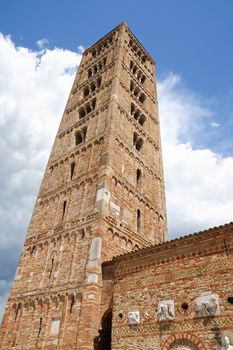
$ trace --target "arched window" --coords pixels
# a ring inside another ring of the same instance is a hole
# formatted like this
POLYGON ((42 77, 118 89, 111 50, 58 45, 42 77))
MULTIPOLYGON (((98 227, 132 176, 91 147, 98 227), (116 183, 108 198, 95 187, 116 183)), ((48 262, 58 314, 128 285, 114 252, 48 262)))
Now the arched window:
POLYGON ((134 84, 131 80, 130 85, 130 91, 133 92, 134 88, 134 84))
POLYGON ((87 130, 87 127, 86 127, 81 130, 76 132, 75 135, 75 144, 76 146, 84 142, 85 142, 87 130))
POLYGON ((78 145, 82 143, 83 142, 83 138, 81 132, 76 132, 75 137, 75 144, 78 145))
POLYGON ((146 79, 145 75, 142 75, 141 80, 142 85, 144 83, 146 79))
POLYGON ((145 103, 144 102, 146 98, 145 94, 142 93, 139 98, 139 100, 141 103, 145 103))
POLYGON ((134 132, 133 137, 133 144, 135 149, 140 152, 141 148, 142 150, 143 141, 136 132, 134 132))
POLYGON ((142 127, 146 119, 144 115, 143 114, 141 115, 140 116, 138 120, 138 122, 142 127))
POLYGON ((139 152, 141 151, 143 143, 143 140, 140 138, 138 138, 135 145, 136 150, 139 152))
POLYGON ((79 112, 79 118, 82 119, 86 114, 84 108, 81 108, 79 112))
POLYGON ((89 87, 86 87, 84 90, 84 97, 88 96, 90 93, 89 87))

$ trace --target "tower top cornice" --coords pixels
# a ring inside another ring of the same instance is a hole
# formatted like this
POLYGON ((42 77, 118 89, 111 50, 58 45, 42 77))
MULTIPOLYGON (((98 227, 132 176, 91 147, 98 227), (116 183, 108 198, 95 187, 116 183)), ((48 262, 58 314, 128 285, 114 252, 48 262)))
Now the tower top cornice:
POLYGON ((122 21, 119 25, 114 28, 108 33, 99 39, 99 40, 89 47, 83 52, 83 55, 87 54, 90 51, 96 46, 99 44, 108 37, 112 35, 113 33, 117 31, 121 28, 125 28, 125 29, 136 43, 139 45, 140 49, 144 51, 144 52, 147 56, 148 59, 152 61, 155 66, 156 63, 145 48, 137 38, 134 34, 129 27, 126 22, 122 21))

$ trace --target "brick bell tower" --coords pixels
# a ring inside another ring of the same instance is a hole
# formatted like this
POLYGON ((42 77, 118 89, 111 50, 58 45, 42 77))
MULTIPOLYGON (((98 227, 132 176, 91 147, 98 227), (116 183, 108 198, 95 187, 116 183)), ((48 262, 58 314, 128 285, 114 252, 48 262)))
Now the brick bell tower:
POLYGON ((94 348, 93 340, 98 334, 102 315, 100 311, 102 278, 101 273, 101 263, 117 255, 164 241, 166 237, 166 215, 162 159, 154 62, 126 25, 122 23, 84 52, 51 153, 36 203, 11 291, 2 324, 0 339, 0 350, 17 349, 27 350, 44 349, 82 350, 94 348))

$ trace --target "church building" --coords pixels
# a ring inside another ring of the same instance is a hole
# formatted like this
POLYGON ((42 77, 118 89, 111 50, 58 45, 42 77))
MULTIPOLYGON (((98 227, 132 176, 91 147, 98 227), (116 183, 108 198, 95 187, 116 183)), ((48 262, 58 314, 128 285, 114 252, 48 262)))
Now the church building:
POLYGON ((38 195, 5 311, 0 332, 0 350, 199 350, 233 350, 233 223, 210 229, 184 237, 168 241, 164 181, 154 61, 124 22, 122 23, 92 46, 84 51, 53 146, 38 195))

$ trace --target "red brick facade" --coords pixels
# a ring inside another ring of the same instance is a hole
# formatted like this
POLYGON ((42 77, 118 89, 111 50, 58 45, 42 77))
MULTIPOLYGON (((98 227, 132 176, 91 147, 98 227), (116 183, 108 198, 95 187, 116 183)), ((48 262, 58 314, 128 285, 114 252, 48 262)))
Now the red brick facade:
MULTIPOLYGON (((233 345, 233 223, 223 226, 161 244, 132 253, 117 257, 103 265, 104 294, 109 295, 109 285, 113 290, 111 298, 112 302, 111 307, 113 311, 112 322, 112 349, 138 349, 145 350, 159 349, 163 350, 178 349, 228 349, 225 343, 224 337, 228 337, 233 345), (172 301, 174 305, 173 313, 161 319, 159 306, 167 301, 172 301), (128 318, 130 312, 139 312, 140 322, 130 326, 128 318), (211 307, 210 299, 213 295, 217 299, 216 307, 211 307)), ((105 302, 105 309, 109 302, 105 302)))
POLYGON ((232 331, 233 318, 232 273, 232 224, 166 243, 166 215, 163 174, 154 62, 125 24, 120 25, 84 52, 67 104, 44 175, 3 319, 0 336, 0 349, 37 350, 59 350, 160 349, 227 349, 227 342, 233 344, 232 331))

